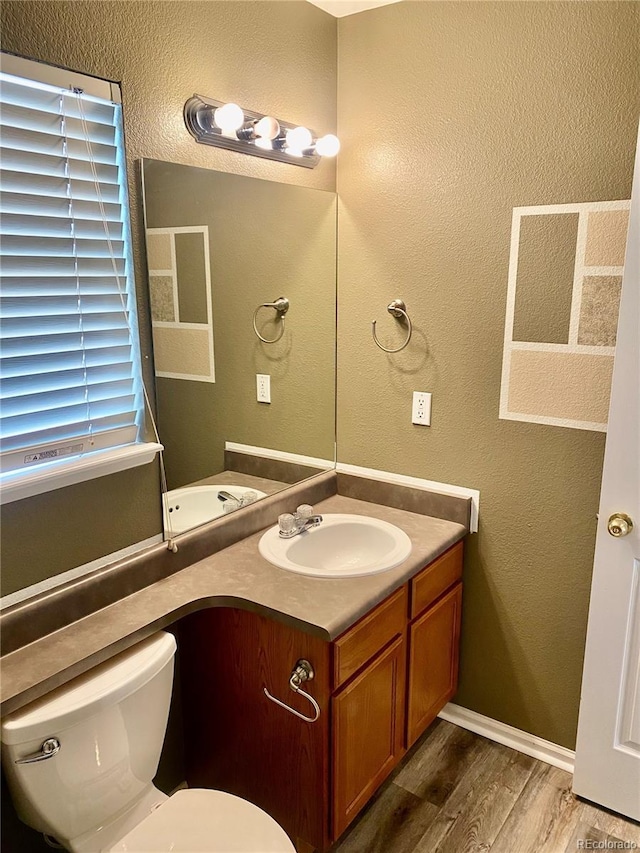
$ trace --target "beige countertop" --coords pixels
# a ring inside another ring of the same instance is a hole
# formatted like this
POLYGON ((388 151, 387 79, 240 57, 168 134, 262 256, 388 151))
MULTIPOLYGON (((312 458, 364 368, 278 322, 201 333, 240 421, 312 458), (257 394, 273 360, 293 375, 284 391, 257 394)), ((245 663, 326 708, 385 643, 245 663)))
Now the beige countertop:
POLYGON ((261 557, 257 550, 262 530, 184 569, 3 657, 0 696, 3 714, 20 707, 191 612, 205 608, 230 606, 262 613, 329 641, 336 638, 369 610, 466 534, 468 530, 461 524, 335 494, 315 506, 320 513, 351 513, 379 518, 400 526, 412 540, 412 553, 404 563, 392 570, 364 577, 335 579, 306 577, 277 568, 261 557))

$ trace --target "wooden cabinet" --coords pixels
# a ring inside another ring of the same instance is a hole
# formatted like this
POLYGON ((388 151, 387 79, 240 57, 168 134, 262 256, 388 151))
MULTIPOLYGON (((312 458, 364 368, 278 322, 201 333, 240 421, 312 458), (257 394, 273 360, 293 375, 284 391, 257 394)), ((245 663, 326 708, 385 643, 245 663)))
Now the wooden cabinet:
POLYGON ((186 617, 180 624, 179 645, 185 740, 186 777, 189 786, 218 788, 241 796, 266 810, 282 825, 299 849, 325 851, 344 831, 395 766, 454 693, 456 688, 461 595, 462 546, 460 542, 387 598, 332 643, 252 612, 227 608, 204 610, 186 617), (312 713, 311 705, 289 688, 288 680, 295 663, 303 657, 312 662, 316 677, 303 685, 321 707, 318 722, 305 722, 269 700, 263 688, 304 715, 312 713))
POLYGON ((406 748, 409 749, 454 694, 457 686, 462 589, 463 542, 459 542, 410 580, 411 595, 408 646, 406 748))
POLYGON ((407 720, 406 748, 410 748, 457 690, 458 656, 462 586, 459 582, 441 600, 412 623, 409 630, 409 644, 407 720))
POLYGON ((338 838, 395 766, 404 752, 407 589, 402 587, 333 643, 334 657, 334 684, 341 685, 347 681, 332 697, 332 784, 331 788, 332 810, 332 838, 338 838))

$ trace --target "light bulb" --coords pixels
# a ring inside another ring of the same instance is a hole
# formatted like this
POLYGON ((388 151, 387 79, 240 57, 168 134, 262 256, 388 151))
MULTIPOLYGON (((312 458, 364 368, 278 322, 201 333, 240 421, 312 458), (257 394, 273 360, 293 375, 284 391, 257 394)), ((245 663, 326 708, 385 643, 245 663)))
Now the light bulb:
POLYGON ((317 154, 321 156, 331 157, 336 156, 340 149, 340 142, 337 136, 331 134, 327 134, 317 140, 315 149, 317 154))
POLYGON ((214 122, 223 132, 232 132, 238 130, 244 124, 244 114, 241 108, 237 105, 233 103, 228 103, 223 106, 216 109, 214 113, 214 122))
POLYGON ((256 136, 262 138, 270 140, 275 139, 280 132, 280 126, 277 120, 270 116, 265 116, 256 123, 254 128, 256 136))
POLYGON ((310 131, 304 127, 297 127, 286 132, 286 143, 288 148, 292 149, 296 152, 301 152, 312 145, 312 136, 310 131))
POLYGON ((255 146, 261 149, 266 150, 273 150, 273 143, 271 139, 261 137, 257 137, 254 142, 255 146))

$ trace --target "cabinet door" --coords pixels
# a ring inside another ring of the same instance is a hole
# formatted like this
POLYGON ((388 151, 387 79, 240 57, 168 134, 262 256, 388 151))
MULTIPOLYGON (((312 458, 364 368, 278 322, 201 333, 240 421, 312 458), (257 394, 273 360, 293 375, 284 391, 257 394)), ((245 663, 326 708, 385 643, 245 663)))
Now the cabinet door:
POLYGON ((462 584, 458 584, 423 615, 410 625, 409 646, 407 735, 407 749, 411 746, 454 694, 457 684, 462 584))
POLYGON ((401 635, 352 681, 333 697, 332 704, 333 739, 333 804, 332 827, 334 840, 342 833, 393 768, 403 753, 404 696, 405 688, 405 639, 401 635))

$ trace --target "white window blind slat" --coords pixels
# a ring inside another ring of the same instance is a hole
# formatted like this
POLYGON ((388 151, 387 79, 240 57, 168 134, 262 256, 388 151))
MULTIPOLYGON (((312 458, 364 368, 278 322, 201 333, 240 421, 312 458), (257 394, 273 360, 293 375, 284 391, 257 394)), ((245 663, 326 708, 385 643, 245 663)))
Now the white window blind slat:
POLYGON ((82 97, 82 113, 80 109, 78 98, 65 90, 44 86, 31 86, 22 79, 13 78, 9 75, 3 75, 0 87, 0 104, 12 104, 58 115, 63 114, 60 102, 64 100, 64 116, 75 119, 82 119, 83 113, 87 121, 107 125, 111 127, 115 126, 115 114, 117 106, 107 101, 89 96, 82 97))
POLYGON ((82 352, 88 361, 93 350, 127 345, 131 345, 130 336, 128 330, 120 328, 106 330, 92 331, 85 330, 82 334, 77 330, 71 333, 27 335, 14 338, 2 339, 2 357, 3 375, 11 375, 10 369, 14 359, 20 358, 31 359, 35 356, 69 352, 82 352))
MULTIPOLYGON (((1 267, 0 271, 2 275, 27 278, 43 275, 56 276, 84 275, 114 277, 114 266, 109 258, 87 258, 81 257, 75 258, 53 257, 9 256, 1 256, 0 261, 1 267)), ((123 258, 116 258, 115 271, 119 276, 125 276, 125 262, 123 258)))
MULTIPOLYGON (((117 294, 123 292, 127 281, 121 277, 119 289, 115 275, 109 283, 105 283, 104 277, 83 277, 78 288, 77 279, 73 277, 50 277, 32 278, 29 285, 29 294, 35 296, 52 296, 74 294, 86 295, 99 294, 117 294)), ((14 296, 23 296, 24 292, 23 286, 24 282, 23 278, 4 276, 2 282, 2 292, 5 297, 14 296)))
POLYGON ((82 379, 81 384, 74 387, 62 384, 54 389, 30 394, 3 397, 3 418, 9 426, 12 419, 19 416, 33 418, 32 411, 46 409, 57 423, 57 410, 91 403, 113 401, 117 407, 123 400, 130 399, 133 393, 133 377, 129 376, 122 379, 104 382, 95 382, 91 374, 87 373, 82 379))
POLYGON ((80 239, 92 238, 103 239, 108 235, 112 241, 119 241, 123 239, 123 230, 122 223, 118 221, 105 221, 74 218, 73 220, 60 216, 47 216, 0 212, 0 227, 4 235, 20 236, 26 233, 40 237, 70 237, 74 235, 80 239))
POLYGON ((122 241, 93 240, 79 237, 59 238, 44 236, 39 234, 19 235, 3 233, 3 237, 0 246, 0 257, 11 256, 45 257, 110 258, 113 253, 118 259, 124 258, 125 247, 122 241))
POLYGON ((119 105, 107 100, 0 73, 0 269, 3 287, 0 296, 0 463, 5 472, 137 442, 142 415, 142 390, 128 240, 128 213, 119 105))
MULTIPOLYGON (((61 219, 69 228, 69 199, 29 195, 20 195, 6 191, 0 194, 0 215, 10 224, 13 217, 28 217, 35 220, 43 220, 51 223, 51 227, 55 227, 52 221, 61 219), (37 213, 33 211, 37 206, 37 213)), ((110 228, 117 224, 122 228, 122 213, 119 204, 104 203, 100 212, 105 211, 99 218, 95 209, 95 202, 81 200, 74 198, 73 204, 75 220, 83 227, 84 223, 98 223, 97 227, 104 231, 103 225, 105 221, 110 228)), ((2 187, 0 183, 0 192, 2 187)))
MULTIPOLYGON (((3 90, 0 86, 0 107, 2 114, 3 133, 7 128, 20 128, 26 130, 39 130, 43 133, 57 133, 60 126, 61 117, 59 110, 54 113, 41 111, 33 107, 26 107, 4 101, 2 97, 3 90)), ((103 124, 87 121, 86 126, 92 140, 97 144, 105 144, 115 145, 115 127, 111 124, 103 124)), ((66 134, 68 138, 82 141, 86 138, 85 125, 78 119, 71 118, 67 113, 66 122, 66 134)))
POLYGON ((3 338, 19 340, 23 337, 30 337, 33 326, 37 323, 40 334, 45 335, 49 333, 54 334, 78 331, 82 336, 83 332, 114 330, 122 328, 122 313, 119 311, 111 313, 100 312, 96 314, 43 316, 37 316, 30 322, 25 322, 24 318, 7 318, 1 321, 0 328, 3 338))
POLYGON ((93 160, 97 163, 115 165, 117 153, 113 144, 93 144, 90 153, 87 149, 84 140, 62 138, 57 134, 3 126, 0 133, 0 145, 4 153, 10 150, 32 154, 43 154, 55 157, 68 157, 73 160, 88 161, 93 160))
POLYGON ((113 399, 90 401, 58 407, 39 412, 2 418, 2 433, 0 437, 0 448, 5 449, 5 441, 17 437, 21 439, 26 435, 35 436, 42 432, 84 422, 88 419, 88 402, 90 402, 92 411, 91 420, 92 429, 96 429, 100 422, 108 418, 118 418, 118 425, 136 421, 133 411, 134 397, 132 395, 113 399))
POLYGON ((32 317, 44 317, 58 315, 66 316, 74 314, 79 315, 102 313, 123 313, 123 308, 120 295, 98 294, 76 297, 75 295, 42 297, 38 296, 0 297, 0 314, 3 318, 16 317, 24 318, 26 324, 30 324, 32 317))
POLYGON ((68 201, 72 197, 75 206, 84 201, 92 203, 77 209, 85 218, 98 218, 102 208, 94 203, 101 199, 105 206, 119 203, 120 189, 117 185, 101 183, 96 188, 96 183, 64 177, 55 177, 38 174, 23 174, 2 169, 0 173, 0 186, 3 196, 3 208, 10 212, 27 212, 19 207, 8 209, 4 207, 10 203, 17 205, 20 200, 28 206, 27 211, 33 208, 35 203, 31 196, 38 196, 38 203, 46 207, 49 202, 53 205, 57 204, 56 199, 68 201), (15 193, 17 198, 4 198, 8 193, 15 193), (93 216, 88 215, 89 210, 93 212, 93 216))
MULTIPOLYGON (((26 151, 3 147, 0 153, 3 169, 8 171, 21 172, 25 171, 50 177, 73 178, 89 181, 94 177, 90 162, 63 156, 26 151)), ((117 186, 119 178, 117 166, 99 163, 95 165, 97 180, 101 183, 111 184, 117 186)))
POLYGON ((131 349, 127 345, 89 349, 85 356, 77 351, 61 352, 54 358, 47 354, 25 358, 7 359, 7 368, 2 384, 3 393, 9 394, 16 393, 15 388, 20 386, 22 394, 34 390, 40 390, 51 387, 51 383, 60 382, 62 387, 66 387, 66 378, 72 371, 76 377, 79 371, 86 371, 89 375, 94 370, 117 371, 127 365, 131 365, 131 349))
MULTIPOLYGON (((29 394, 45 392, 51 390, 76 387, 83 384, 85 380, 84 369, 82 365, 78 365, 71 369, 59 369, 49 372, 40 372, 30 375, 30 381, 25 383, 25 374, 16 375, 10 378, 4 378, 0 391, 0 400, 10 400, 16 397, 23 397, 29 394)), ((86 368, 88 384, 97 384, 131 378, 130 358, 124 355, 120 361, 110 361, 105 364, 86 368)))

